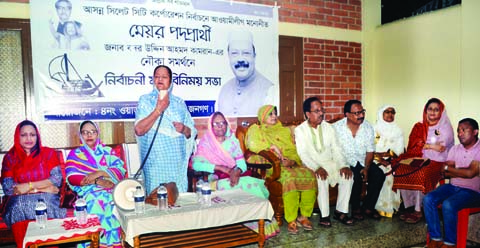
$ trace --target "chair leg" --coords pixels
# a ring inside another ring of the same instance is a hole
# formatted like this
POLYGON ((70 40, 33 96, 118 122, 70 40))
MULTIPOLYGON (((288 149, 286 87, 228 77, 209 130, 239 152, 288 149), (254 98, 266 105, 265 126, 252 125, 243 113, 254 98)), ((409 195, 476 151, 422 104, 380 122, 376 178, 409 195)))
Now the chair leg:
POLYGON ((467 209, 463 209, 458 212, 457 232, 457 247, 466 247, 468 231, 468 229, 470 210, 469 208, 465 208, 467 209))

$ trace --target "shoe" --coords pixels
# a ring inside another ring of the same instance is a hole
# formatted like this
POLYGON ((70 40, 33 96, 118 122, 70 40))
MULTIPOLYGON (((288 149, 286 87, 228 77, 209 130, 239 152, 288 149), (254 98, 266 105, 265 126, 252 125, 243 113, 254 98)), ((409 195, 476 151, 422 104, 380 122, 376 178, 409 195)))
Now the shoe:
POLYGON ((409 214, 405 220, 405 222, 411 224, 415 224, 422 220, 423 216, 424 215, 420 212, 416 212, 409 214))
POLYGON ((313 230, 313 228, 312 224, 308 219, 307 217, 301 216, 296 219, 296 224, 299 226, 305 228, 303 229, 308 231, 313 230))
POLYGON ((331 221, 329 216, 325 217, 321 217, 319 221, 319 226, 321 226, 327 228, 333 227, 332 226, 331 221))
POLYGON ((440 248, 456 248, 456 245, 448 245, 443 243, 441 247, 440 245, 440 248))
POLYGON ((364 220, 364 216, 362 212, 360 211, 362 210, 356 210, 352 211, 352 218, 355 220, 360 221, 364 220))
POLYGON ((298 231, 296 221, 293 221, 289 223, 287 227, 287 229, 288 233, 294 235, 298 234, 298 231))
POLYGON ((439 240, 441 241, 438 241, 430 239, 430 243, 429 241, 427 248, 439 248, 443 245, 443 241, 439 240))
POLYGON ((340 211, 335 211, 334 214, 334 219, 338 220, 339 221, 343 224, 350 226, 353 226, 354 222, 346 213, 338 212, 340 211))
POLYGON ((382 218, 381 217, 376 210, 365 210, 365 212, 364 212, 366 216, 372 219, 378 220, 382 218))

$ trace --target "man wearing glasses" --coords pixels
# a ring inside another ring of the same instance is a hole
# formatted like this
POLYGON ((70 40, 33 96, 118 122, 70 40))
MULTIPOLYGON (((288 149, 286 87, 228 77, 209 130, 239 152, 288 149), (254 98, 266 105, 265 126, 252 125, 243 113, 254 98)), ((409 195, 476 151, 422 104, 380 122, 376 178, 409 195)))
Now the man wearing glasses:
POLYGON ((344 157, 343 152, 338 143, 335 132, 331 124, 324 121, 324 115, 325 111, 322 102, 316 97, 310 97, 304 101, 303 106, 304 115, 308 119, 295 128, 295 139, 298 154, 305 166, 314 171, 317 178, 318 190, 318 194, 317 199, 321 214, 319 225, 325 227, 331 227, 329 203, 329 185, 334 186, 338 183, 338 193, 336 209, 334 213, 334 218, 346 225, 353 225, 353 220, 348 216, 349 208, 349 201, 352 189, 353 181, 353 174, 344 157))
POLYGON ((352 215, 355 220, 364 220, 364 214, 368 217, 375 219, 380 219, 381 217, 375 209, 375 206, 379 196, 385 177, 384 173, 378 166, 373 163, 373 157, 375 149, 375 138, 373 126, 365 120, 365 110, 359 100, 348 100, 344 106, 344 112, 345 118, 336 122, 334 125, 339 143, 343 150, 343 153, 354 175, 354 181, 350 201, 352 209, 352 215), (368 182, 367 187, 367 194, 365 197, 362 209, 360 204, 363 182, 368 182))

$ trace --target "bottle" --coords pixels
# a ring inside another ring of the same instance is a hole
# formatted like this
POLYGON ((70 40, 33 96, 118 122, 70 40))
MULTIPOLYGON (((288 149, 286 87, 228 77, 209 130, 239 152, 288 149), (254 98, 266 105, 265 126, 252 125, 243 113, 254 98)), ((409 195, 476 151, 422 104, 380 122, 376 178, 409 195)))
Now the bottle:
POLYGON ((46 227, 47 215, 47 206, 43 199, 38 199, 35 209, 35 215, 37 227, 38 225, 40 229, 44 229, 46 227))
POLYGON ((211 206, 211 190, 209 182, 205 182, 202 187, 202 191, 203 205, 206 206, 211 206))
POLYGON ((76 201, 75 204, 75 212, 77 223, 80 225, 85 225, 87 222, 87 214, 88 216, 87 210, 86 203, 85 199, 81 196, 78 196, 76 201))
POLYGON ((135 208, 135 212, 138 216, 138 214, 143 214, 145 211, 145 195, 144 191, 141 186, 137 186, 134 195, 135 208))
POLYGON ((168 206, 168 193, 166 188, 164 184, 160 184, 159 189, 158 187, 157 194, 159 210, 162 211, 167 210, 168 206))
POLYGON ((199 179, 196 184, 196 191, 197 203, 198 201, 201 205, 202 203, 203 198, 202 193, 202 188, 204 183, 202 179, 199 179))

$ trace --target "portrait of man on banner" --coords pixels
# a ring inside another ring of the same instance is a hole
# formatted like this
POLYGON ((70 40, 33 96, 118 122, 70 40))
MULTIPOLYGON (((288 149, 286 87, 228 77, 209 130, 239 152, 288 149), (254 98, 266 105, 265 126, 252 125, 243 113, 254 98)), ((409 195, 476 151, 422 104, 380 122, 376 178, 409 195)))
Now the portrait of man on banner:
POLYGON ((227 48, 229 64, 234 75, 221 89, 217 101, 217 110, 229 116, 256 116, 259 108, 266 104, 274 104, 275 89, 273 83, 254 68, 257 54, 252 33, 247 30, 234 30, 228 36, 228 44, 227 48))
POLYGON ((68 0, 55 0, 55 9, 58 19, 52 17, 49 21, 49 25, 50 31, 55 41, 53 47, 56 48, 70 50, 90 50, 90 47, 83 34, 82 29, 82 24, 78 21, 71 19, 72 7, 72 3, 68 0))

